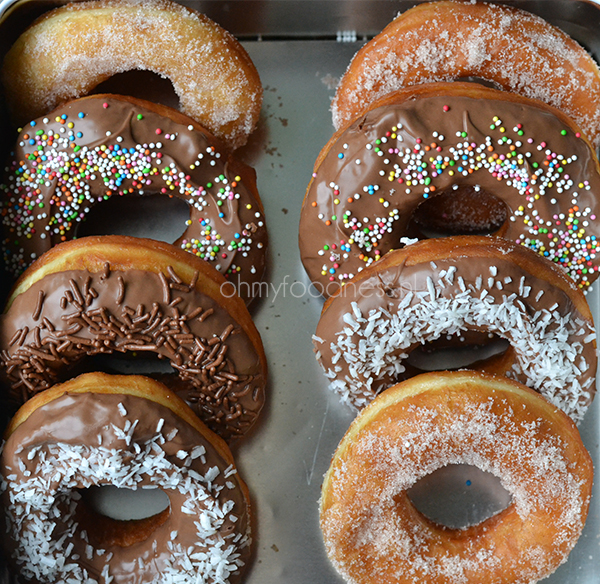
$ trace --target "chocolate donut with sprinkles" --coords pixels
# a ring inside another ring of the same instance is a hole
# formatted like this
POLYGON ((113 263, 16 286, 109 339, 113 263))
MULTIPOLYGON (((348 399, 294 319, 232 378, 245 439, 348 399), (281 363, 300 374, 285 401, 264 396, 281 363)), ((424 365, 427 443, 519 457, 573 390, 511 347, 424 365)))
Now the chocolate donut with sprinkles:
POLYGON ((493 234, 514 240, 564 268, 584 291, 598 278, 600 225, 596 218, 600 180, 600 168, 592 146, 568 117, 547 105, 520 96, 470 83, 436 83, 416 86, 387 95, 333 136, 320 153, 304 200, 300 223, 300 247, 302 260, 312 282, 328 297, 362 270, 407 241, 441 231, 447 234, 493 234))
POLYGON ((93 207, 115 196, 140 196, 156 194, 179 198, 189 206, 189 215, 175 244, 214 265, 216 269, 240 285, 240 293, 249 301, 254 282, 259 282, 264 272, 267 243, 267 233, 254 171, 227 152, 217 139, 191 119, 173 109, 130 97, 111 95, 96 95, 69 102, 49 115, 30 122, 22 130, 6 168, 2 189, 2 214, 5 265, 12 274, 18 275, 36 258, 56 244, 76 237, 79 224, 84 221, 93 207))
POLYGON ((0 375, 7 388, 8 401, 19 406, 36 394, 74 375, 78 367, 90 370, 89 359, 99 355, 143 356, 169 363, 172 372, 156 366, 157 376, 188 403, 209 428, 225 439, 243 436, 254 424, 264 404, 267 366, 261 338, 244 303, 235 293, 234 287, 206 262, 169 244, 124 236, 98 236, 79 239, 57 245, 32 265, 18 281, 0 318, 0 375))
POLYGON ((477 236, 457 236, 422 241, 389 253, 379 262, 366 269, 326 302, 313 339, 317 358, 329 382, 330 389, 340 395, 342 400, 360 410, 387 388, 424 370, 423 362, 434 349, 460 349, 475 357, 466 367, 512 378, 535 390, 578 422, 582 420, 596 392, 596 335, 591 311, 583 293, 563 271, 525 247, 499 237, 477 236), (504 344, 503 351, 489 354, 477 349, 489 350, 490 338, 504 344), (425 348, 421 362, 412 353, 425 348))
POLYGON ((235 462, 226 444, 206 428, 187 406, 162 384, 141 376, 114 376, 90 372, 39 394, 18 411, 7 430, 0 459, 2 503, 8 529, 2 543, 15 574, 37 583, 126 584, 176 583, 187 584, 238 584, 250 557, 251 547, 249 490, 236 472, 235 462), (100 515, 89 502, 88 489, 109 485, 128 490, 159 489, 168 497, 169 507, 150 517, 125 521, 100 515))

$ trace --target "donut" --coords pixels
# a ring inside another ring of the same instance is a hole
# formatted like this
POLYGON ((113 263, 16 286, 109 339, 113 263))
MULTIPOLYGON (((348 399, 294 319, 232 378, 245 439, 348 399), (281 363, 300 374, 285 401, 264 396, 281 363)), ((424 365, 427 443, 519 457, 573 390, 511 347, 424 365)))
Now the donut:
POLYGON ((427 584, 532 584, 554 572, 564 562, 581 534, 589 508, 593 475, 592 461, 571 419, 528 388, 510 380, 471 372, 443 372, 420 375, 385 391, 355 419, 337 449, 323 483, 320 505, 320 522, 328 556, 339 573, 351 583, 427 584), (507 508, 479 524, 462 529, 447 528, 425 518, 412 504, 406 491, 423 477, 449 464, 468 464, 497 476, 512 498, 507 508))
POLYGON ((472 351, 475 344, 485 345, 488 336, 508 341, 509 347, 503 353, 469 366, 512 378, 536 390, 579 423, 594 397, 597 364, 595 331, 591 312, 583 294, 562 271, 529 250, 506 240, 481 236, 458 236, 423 241, 389 253, 383 260, 366 269, 326 303, 317 326, 314 343, 317 358, 329 381, 329 387, 345 401, 359 410, 388 387, 419 372, 410 354, 421 346, 435 348, 438 341, 472 351))
POLYGON ((259 282, 264 271, 267 237, 262 204, 256 188, 255 172, 225 150, 217 139, 188 117, 172 109, 134 98, 112 95, 98 95, 77 99, 62 106, 49 115, 30 122, 22 129, 6 167, 2 188, 2 213, 5 265, 14 276, 18 275, 35 259, 56 244, 76 237, 80 223, 85 220, 91 209, 115 196, 167 195, 183 200, 189 207, 189 215, 175 244, 211 263, 230 279, 239 281, 239 291, 249 300, 255 282, 259 282))
POLYGON ((232 455, 224 442, 207 429, 185 404, 160 383, 141 376, 113 376, 90 372, 36 395, 19 410, 9 426, 0 461, 3 500, 9 536, 3 540, 14 569, 29 581, 51 584, 58 582, 108 583, 201 582, 237 583, 250 556, 250 509, 248 489, 238 475, 232 455), (123 521, 112 519, 93 510, 82 494, 87 488, 110 485, 129 490, 160 488, 169 498, 169 508, 146 519, 123 521))
POLYGON ((5 382, 7 402, 20 405, 37 393, 72 377, 96 355, 143 356, 147 359, 162 360, 172 368, 172 373, 163 371, 159 379, 187 401, 208 427, 227 440, 242 436, 255 422, 264 402, 267 366, 261 339, 244 304, 227 281, 207 263, 169 244, 124 236, 97 236, 70 241, 56 246, 33 264, 18 281, 0 318, 0 378, 5 382))
POLYGON ((514 240, 563 267, 586 291, 598 276, 600 228, 596 219, 597 195, 600 190, 600 165, 590 144, 566 115, 542 103, 475 84, 455 83, 429 83, 388 94, 345 128, 336 133, 320 153, 302 207, 299 241, 303 264, 317 289, 328 297, 361 270, 411 239, 447 234, 493 234, 514 240))
POLYGON ((477 78, 491 83, 499 88, 545 102, 561 110, 574 119, 596 148, 600 145, 600 70, 589 54, 575 41, 563 32, 537 16, 510 6, 458 1, 438 1, 420 4, 401 14, 380 33, 358 51, 341 80, 332 103, 333 121, 336 129, 351 120, 376 99, 390 92, 414 84, 470 78, 477 78))
POLYGON ((115 74, 138 69, 151 71, 170 80, 179 99, 181 110, 234 149, 243 145, 256 125, 262 104, 262 85, 255 67, 247 53, 234 37, 204 15, 169 0, 100 0, 85 2, 74 2, 46 13, 32 24, 17 40, 5 57, 2 73, 5 97, 15 125, 19 126, 50 111, 63 102, 86 94, 115 74))

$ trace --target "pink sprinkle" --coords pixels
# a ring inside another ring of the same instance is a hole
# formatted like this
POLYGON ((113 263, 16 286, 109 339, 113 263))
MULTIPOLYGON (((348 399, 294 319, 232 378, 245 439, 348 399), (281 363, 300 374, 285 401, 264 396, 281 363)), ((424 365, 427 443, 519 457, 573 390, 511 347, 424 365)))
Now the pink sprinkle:
POLYGON ((104 102, 103 104, 103 108, 105 108, 105 109, 109 107, 108 104, 109 103, 104 102))
POLYGON ((156 134, 158 135, 162 134, 162 130, 159 128, 158 127, 155 131, 156 134))
POLYGON ((443 111, 446 112, 448 112, 450 108, 448 105, 444 105, 443 107, 443 111))

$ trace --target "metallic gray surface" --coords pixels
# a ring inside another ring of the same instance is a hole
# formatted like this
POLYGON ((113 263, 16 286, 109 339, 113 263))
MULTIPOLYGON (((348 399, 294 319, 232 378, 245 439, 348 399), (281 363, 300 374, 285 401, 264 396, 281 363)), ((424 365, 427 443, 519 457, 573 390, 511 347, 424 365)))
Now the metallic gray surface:
MULTIPOLYGON (((314 358, 311 341, 323 302, 308 283, 300 262, 297 241, 300 207, 316 156, 333 132, 329 106, 336 82, 362 42, 335 42, 338 31, 353 31, 346 36, 361 38, 375 34, 399 11, 415 2, 366 2, 326 0, 318 2, 297 0, 256 2, 255 1, 192 2, 233 32, 246 38, 274 38, 286 40, 249 40, 244 43, 260 73, 266 93, 260 125, 240 155, 256 168, 271 238, 268 288, 251 310, 262 335, 270 367, 269 401, 258 428, 233 450, 242 475, 250 487, 255 511, 255 556, 246 579, 246 584, 335 584, 343 582, 326 559, 318 524, 318 504, 321 482, 335 448, 355 414, 327 391, 325 380, 314 358)), ((600 58, 600 9, 592 2, 547 0, 516 2, 562 26, 600 58)), ((598 584, 600 559, 600 494, 596 486, 585 533, 567 562, 546 583, 598 584)), ((579 429, 598 467, 600 463, 600 400, 596 400, 579 429)), ((597 322, 600 311, 599 286, 588 296, 597 322)))

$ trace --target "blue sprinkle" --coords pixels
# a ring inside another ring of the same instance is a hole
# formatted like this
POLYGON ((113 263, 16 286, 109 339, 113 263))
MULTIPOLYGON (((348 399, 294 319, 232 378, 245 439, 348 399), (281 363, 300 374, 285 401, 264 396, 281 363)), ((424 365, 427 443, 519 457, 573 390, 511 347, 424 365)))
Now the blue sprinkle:
POLYGON ((85 117, 85 114, 83 112, 79 112, 78 116, 80 119, 85 117))
POLYGON ((332 274, 333 274, 335 273, 335 269, 334 268, 330 268, 329 272, 332 274))
POLYGON ((36 122, 35 121, 31 121, 30 124, 32 126, 36 126, 36 122))
POLYGON ((62 114, 61 117, 61 119, 67 119, 67 115, 66 114, 62 114))
POLYGON ((240 238, 240 234, 239 233, 235 233, 234 236, 236 238, 240 238))
POLYGON ((30 145, 34 145, 35 144, 35 140, 34 139, 30 139, 29 142, 30 145))
POLYGON ((471 486, 471 484, 472 484, 470 480, 467 480, 466 483, 467 486, 471 486))
POLYGON ((344 154, 343 153, 339 153, 338 156, 339 159, 343 159, 344 158, 344 154))
POLYGON ((220 212, 222 213, 219 213, 219 218, 223 218, 224 217, 224 213, 220 212))
POLYGON ((76 138, 82 138, 83 135, 82 132, 77 132, 76 136, 78 137, 76 138))

